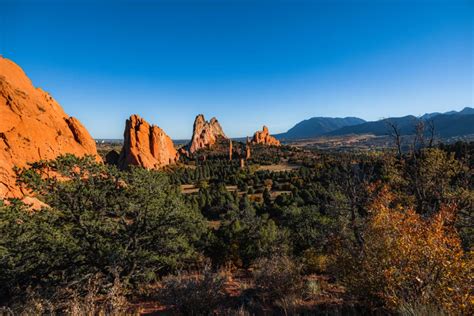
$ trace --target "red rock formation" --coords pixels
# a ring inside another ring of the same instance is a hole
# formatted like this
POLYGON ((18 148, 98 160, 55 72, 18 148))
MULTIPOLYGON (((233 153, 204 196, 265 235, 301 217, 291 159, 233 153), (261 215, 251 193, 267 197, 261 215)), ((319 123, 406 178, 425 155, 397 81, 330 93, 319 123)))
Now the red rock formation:
POLYGON ((88 154, 96 156, 100 161, 96 148, 95 142, 85 128, 77 119, 68 116, 57 102, 46 92, 39 88, 35 88, 30 80, 19 66, 7 59, 0 57, 0 198, 11 197, 22 197, 23 193, 16 183, 15 175, 12 169, 14 166, 25 167, 30 162, 34 162, 43 159, 53 159, 62 154, 69 153, 81 156, 88 154))
POLYGON ((232 141, 233 140, 229 139, 229 161, 232 161, 233 152, 233 148, 232 141))
POLYGON ((227 138, 222 129, 222 128, 216 118, 214 116, 208 123, 202 114, 201 114, 196 117, 193 128, 193 134, 191 142, 189 145, 189 149, 190 153, 193 153, 200 149, 209 147, 216 143, 219 137, 227 139, 227 138))
POLYGON ((252 139, 252 143, 255 144, 259 144, 276 146, 280 146, 280 142, 274 137, 270 135, 267 127, 265 126, 264 125, 262 131, 257 131, 254 135, 252 139))
POLYGON ((126 168, 130 165, 137 165, 149 169, 157 169, 176 162, 178 158, 178 154, 171 139, 162 129, 155 125, 151 125, 137 115, 132 115, 126 122, 124 134, 124 143, 118 163, 120 168, 126 168))
POLYGON ((92 138, 88 132, 81 123, 77 119, 73 117, 70 117, 66 119, 66 123, 67 123, 77 143, 81 144, 86 150, 88 152, 95 152, 97 151, 96 146, 96 142, 92 138))
POLYGON ((184 157, 182 156, 189 158, 189 153, 186 149, 185 147, 182 147, 178 149, 178 153, 179 157, 184 157))
POLYGON ((245 149, 245 159, 247 160, 251 158, 251 154, 250 143, 249 137, 247 137, 247 139, 245 149))
POLYGON ((240 158, 240 167, 241 169, 245 168, 245 160, 242 158, 240 158))

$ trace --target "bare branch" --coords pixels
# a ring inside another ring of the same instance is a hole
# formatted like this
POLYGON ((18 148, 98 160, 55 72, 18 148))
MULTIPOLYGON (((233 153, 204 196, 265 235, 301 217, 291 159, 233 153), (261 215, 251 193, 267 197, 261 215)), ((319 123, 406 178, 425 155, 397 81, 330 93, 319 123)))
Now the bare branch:
POLYGON ((398 158, 402 158, 402 142, 401 131, 397 123, 389 119, 386 122, 388 128, 388 132, 389 136, 393 138, 395 142, 397 148, 398 154, 398 158))
POLYGON ((433 119, 429 119, 427 122, 428 134, 429 140, 428 147, 431 148, 433 147, 435 140, 435 124, 433 119))

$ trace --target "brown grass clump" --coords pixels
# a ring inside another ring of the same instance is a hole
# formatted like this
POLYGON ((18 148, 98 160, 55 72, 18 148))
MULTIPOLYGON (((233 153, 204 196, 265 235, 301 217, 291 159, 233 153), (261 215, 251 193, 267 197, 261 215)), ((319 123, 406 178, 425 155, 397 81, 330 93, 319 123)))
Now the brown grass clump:
POLYGON ((277 256, 259 259, 254 265, 253 276, 258 297, 260 298, 263 303, 269 303, 281 308, 286 312, 292 310, 302 300, 304 289, 304 282, 301 274, 302 266, 286 256, 277 256))
POLYGON ((204 315, 212 313, 225 299, 225 295, 224 288, 226 280, 226 275, 221 272, 212 272, 211 268, 207 265, 202 272, 194 273, 185 272, 163 278, 158 294, 158 299, 161 303, 171 307, 180 313, 187 315, 204 315))
POLYGON ((89 277, 83 286, 67 286, 63 288, 59 288, 51 294, 43 291, 39 288, 35 289, 28 289, 26 293, 23 301, 19 302, 8 308, 6 307, 0 308, 0 315, 62 315, 80 316, 87 315, 138 315, 138 310, 131 305, 126 297, 123 285, 117 276, 112 284, 107 283, 100 274, 89 277))

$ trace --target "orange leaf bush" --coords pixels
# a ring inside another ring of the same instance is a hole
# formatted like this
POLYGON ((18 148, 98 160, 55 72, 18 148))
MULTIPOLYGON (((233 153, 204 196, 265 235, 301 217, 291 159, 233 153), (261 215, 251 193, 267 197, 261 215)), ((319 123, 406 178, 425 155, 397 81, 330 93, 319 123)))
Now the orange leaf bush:
POLYGON ((369 207, 371 213, 363 232, 364 245, 360 249, 353 248, 351 252, 341 248, 335 252, 342 279, 352 293, 369 300, 382 303, 386 307, 397 311, 408 306, 419 307, 434 306, 441 311, 451 314, 469 314, 473 312, 471 288, 473 279, 473 263, 471 254, 466 254, 462 249, 460 239, 453 225, 456 207, 444 207, 435 215, 429 218, 423 218, 412 210, 405 210, 398 206, 392 206, 393 196, 384 188, 369 207))

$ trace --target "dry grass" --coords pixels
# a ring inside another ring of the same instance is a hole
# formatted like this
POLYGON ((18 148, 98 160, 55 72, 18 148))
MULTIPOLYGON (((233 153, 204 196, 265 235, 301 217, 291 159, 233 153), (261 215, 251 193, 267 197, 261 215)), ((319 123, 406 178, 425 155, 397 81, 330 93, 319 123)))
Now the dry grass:
POLYGON ((130 304, 126 297, 124 287, 117 276, 112 284, 107 284, 103 278, 99 275, 94 275, 88 279, 84 287, 77 288, 73 287, 58 288, 53 295, 45 295, 40 289, 32 290, 28 290, 25 294, 24 301, 16 303, 9 307, 0 307, 0 315, 19 315, 23 316, 36 315, 69 315, 73 316, 94 315, 139 315, 139 311, 137 307, 130 304))
POLYGON ((164 278, 158 292, 158 300, 163 304, 180 313, 187 315, 204 315, 211 314, 225 299, 225 294, 224 287, 226 280, 226 272, 212 272, 210 267, 206 267, 202 272, 196 273, 181 273, 177 275, 171 275, 164 278))
POLYGON ((226 185, 226 187, 227 191, 232 192, 239 190, 237 189, 239 188, 235 185, 226 185))
POLYGON ((300 168, 300 166, 299 165, 295 165, 283 163, 279 164, 269 165, 260 165, 257 170, 269 171, 274 172, 291 171, 300 168))
POLYGON ((289 195, 293 192, 289 191, 271 191, 270 194, 272 199, 274 199, 280 195, 285 194, 289 195))
POLYGON ((199 188, 198 188, 193 184, 184 184, 180 186, 183 194, 190 194, 199 192, 199 188))

